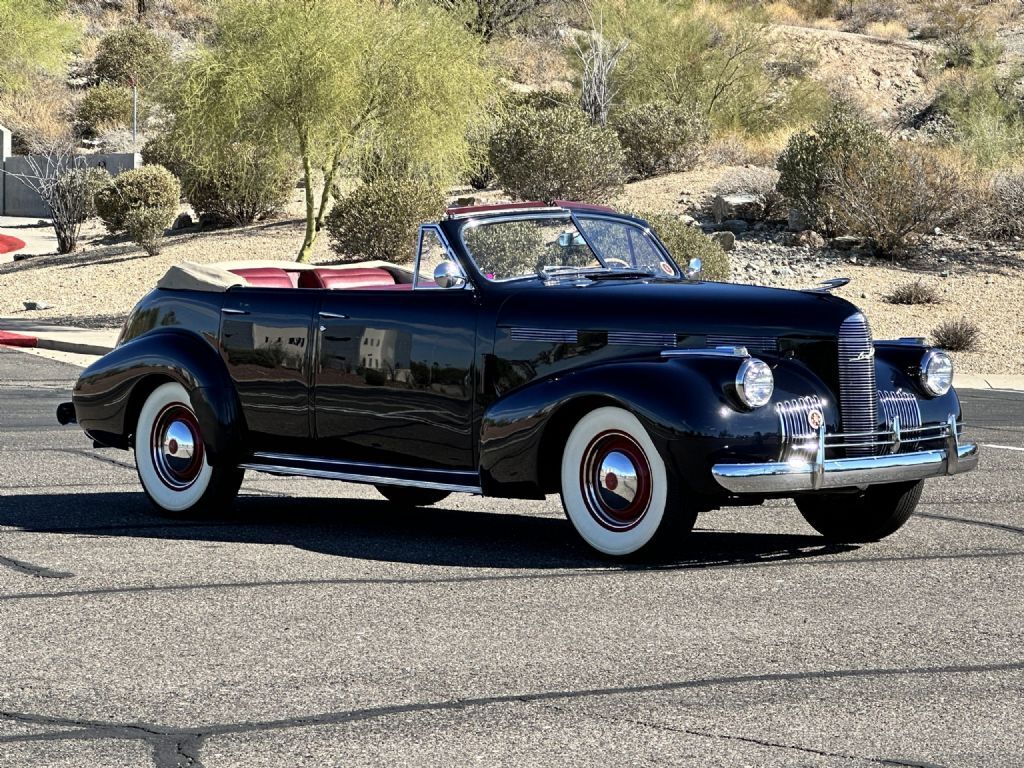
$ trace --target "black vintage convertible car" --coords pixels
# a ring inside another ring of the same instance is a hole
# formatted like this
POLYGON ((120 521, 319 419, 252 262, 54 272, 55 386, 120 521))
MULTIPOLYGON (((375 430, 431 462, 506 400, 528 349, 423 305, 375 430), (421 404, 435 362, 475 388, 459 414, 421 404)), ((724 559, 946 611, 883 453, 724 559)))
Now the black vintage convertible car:
POLYGON ((829 292, 838 282, 803 292, 700 281, 698 263, 680 268, 645 222, 601 207, 565 203, 451 209, 442 221, 421 227, 413 270, 382 262, 323 267, 278 262, 174 267, 129 315, 116 349, 85 370, 57 417, 64 423, 76 420, 97 445, 133 449, 143 489, 164 512, 194 514, 221 509, 236 496, 245 470, 369 483, 397 505, 434 504, 453 492, 527 499, 560 492, 566 514, 583 540, 602 553, 620 557, 678 538, 692 527, 699 511, 790 496, 811 526, 835 542, 875 541, 897 530, 915 509, 925 478, 960 473, 977 466, 978 447, 961 439, 961 412, 949 356, 915 338, 873 342, 867 320, 854 306, 829 292))

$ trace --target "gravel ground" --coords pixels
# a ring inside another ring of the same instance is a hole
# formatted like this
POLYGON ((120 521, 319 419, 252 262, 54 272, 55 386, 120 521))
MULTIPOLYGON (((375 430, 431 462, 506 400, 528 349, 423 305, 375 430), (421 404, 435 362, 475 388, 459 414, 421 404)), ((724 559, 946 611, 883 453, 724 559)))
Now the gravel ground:
MULTIPOLYGON (((852 282, 837 292, 866 311, 877 337, 926 336, 945 318, 971 317, 983 328, 979 351, 954 355, 960 372, 984 374, 1024 373, 1024 324, 1019 313, 1024 291, 1019 279, 1024 263, 1018 245, 971 242, 949 236, 928 238, 914 260, 899 266, 853 253, 782 246, 783 233, 763 231, 741 235, 732 256, 734 281, 805 289, 829 277, 850 277, 852 282), (934 284, 943 298, 942 304, 925 306, 894 306, 883 300, 894 285, 916 280, 934 284)), ((133 244, 109 237, 95 224, 85 231, 84 246, 77 254, 36 256, 0 266, 0 316, 29 318, 84 327, 119 327, 125 315, 171 265, 185 261, 207 263, 241 259, 290 261, 301 242, 303 225, 296 200, 283 220, 238 229, 176 234, 167 237, 161 255, 149 257, 133 244), (52 305, 48 310, 25 312, 22 304, 29 299, 52 305)), ((733 167, 717 167, 676 174, 630 185, 616 204, 623 209, 685 213, 701 207, 718 180, 738 170, 733 167)), ((333 259, 325 234, 317 243, 313 260, 324 262, 333 259)), ((487 193, 480 201, 497 199, 496 193, 487 193)))

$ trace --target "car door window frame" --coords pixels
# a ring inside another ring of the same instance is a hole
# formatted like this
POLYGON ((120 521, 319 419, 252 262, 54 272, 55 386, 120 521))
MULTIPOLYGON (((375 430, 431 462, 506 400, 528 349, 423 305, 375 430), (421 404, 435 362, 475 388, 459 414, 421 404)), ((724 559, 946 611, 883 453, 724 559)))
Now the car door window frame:
POLYGON ((413 290, 453 290, 453 288, 443 288, 433 284, 427 285, 421 284, 421 264, 423 252, 423 246, 425 235, 429 232, 433 232, 437 237, 449 260, 457 266, 466 281, 461 290, 472 289, 472 283, 465 267, 461 264, 439 225, 435 224, 426 224, 420 226, 417 242, 416 255, 413 274, 413 290))

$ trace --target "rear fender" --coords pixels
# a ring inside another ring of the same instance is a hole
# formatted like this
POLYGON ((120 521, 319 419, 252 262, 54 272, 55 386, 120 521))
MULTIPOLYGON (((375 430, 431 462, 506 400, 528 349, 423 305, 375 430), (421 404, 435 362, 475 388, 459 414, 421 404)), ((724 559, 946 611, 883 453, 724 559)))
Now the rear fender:
POLYGON ((74 387, 73 400, 79 424, 99 443, 128 449, 139 409, 150 392, 163 381, 177 381, 186 389, 198 420, 211 464, 236 463, 244 453, 246 427, 240 404, 232 381, 220 356, 205 338, 184 330, 168 329, 148 333, 118 347, 85 370, 74 387))

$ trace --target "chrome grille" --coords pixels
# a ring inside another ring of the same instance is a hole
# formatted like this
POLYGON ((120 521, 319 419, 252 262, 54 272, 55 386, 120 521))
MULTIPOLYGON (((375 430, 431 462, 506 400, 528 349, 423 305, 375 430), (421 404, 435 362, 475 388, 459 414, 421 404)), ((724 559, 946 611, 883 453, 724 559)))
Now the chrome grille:
POLYGON ((776 404, 776 412, 779 419, 782 447, 779 461, 786 461, 798 455, 805 458, 816 450, 814 440, 817 431, 811 424, 810 414, 815 410, 824 417, 824 403, 818 396, 807 396, 781 402, 776 404))
POLYGON ((915 428, 922 425, 922 417, 918 399, 914 394, 899 390, 897 391, 878 391, 878 399, 887 427, 891 428, 897 416, 900 421, 901 428, 915 428))
MULTIPOLYGON (((839 399, 842 430, 848 433, 869 433, 877 429, 877 410, 878 398, 874 362, 874 350, 869 325, 863 313, 856 313, 845 320, 840 327, 838 343, 839 369, 839 399)), ((852 436, 846 450, 848 456, 868 456, 874 452, 870 437, 860 438, 852 436)))
POLYGON ((578 340, 578 332, 575 330, 567 330, 539 328, 514 327, 510 329, 510 337, 516 340, 575 344, 578 340))
POLYGON ((744 347, 753 352, 769 352, 773 353, 778 351, 778 339, 771 336, 737 335, 707 334, 706 342, 707 347, 712 348, 723 346, 744 347))

